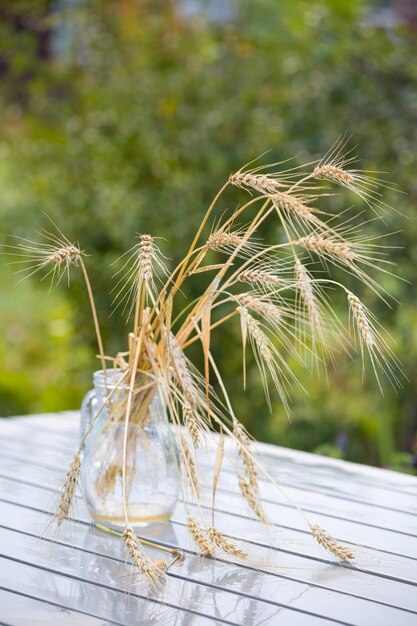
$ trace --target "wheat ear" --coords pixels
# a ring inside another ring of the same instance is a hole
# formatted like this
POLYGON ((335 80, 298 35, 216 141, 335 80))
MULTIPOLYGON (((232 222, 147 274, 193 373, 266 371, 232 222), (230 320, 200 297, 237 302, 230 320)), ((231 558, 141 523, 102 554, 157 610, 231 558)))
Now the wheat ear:
POLYGON ((238 443, 238 448, 239 454, 242 459, 246 471, 246 475, 251 488, 255 494, 258 494, 258 485, 257 478, 258 474, 256 468, 252 455, 250 452, 251 448, 251 441, 243 426, 236 420, 233 421, 233 433, 238 443))
POLYGON ((267 524, 268 520, 265 514, 261 503, 257 495, 254 491, 249 482, 242 476, 238 474, 238 480, 240 489, 242 494, 246 500, 249 506, 255 514, 256 516, 262 523, 267 524))
POLYGON ((354 318, 360 335, 361 341, 369 348, 375 347, 375 338, 365 310, 361 302, 357 296, 350 292, 349 291, 347 296, 350 309, 354 318))
POLYGON ((350 243, 344 240, 337 241, 317 235, 308 235, 301 238, 296 243, 309 251, 313 251, 319 254, 333 256, 338 258, 346 263, 352 262, 355 258, 354 252, 352 251, 350 243))
POLYGON ((198 426, 197 418, 195 412, 192 408, 188 402, 184 402, 183 411, 184 421, 190 435, 192 441, 195 448, 198 448, 200 441, 200 436, 198 426))
POLYGON ((62 524, 63 520, 69 516, 75 495, 76 489, 79 479, 81 468, 81 464, 80 453, 78 452, 74 457, 72 462, 71 462, 61 494, 57 509, 54 514, 55 519, 58 527, 62 524))
POLYGON ((215 546, 208 535, 199 525, 195 519, 191 516, 187 514, 187 527, 193 540, 196 544, 204 556, 214 556, 215 552, 215 546))
POLYGON ((138 265, 140 277, 146 282, 150 282, 153 277, 153 261, 155 254, 154 236, 147 234, 140 235, 140 239, 138 255, 138 265))
POLYGON ((291 214, 291 213, 305 220, 312 221, 316 221, 316 219, 310 208, 296 197, 288 193, 282 192, 277 192, 272 198, 273 202, 277 207, 279 209, 284 210, 291 214))
POLYGON ((311 177, 318 179, 330 180, 339 184, 346 185, 350 185, 354 183, 354 176, 347 171, 340 167, 334 165, 329 164, 319 165, 315 167, 311 177))
POLYGON ((187 478, 190 484, 192 490, 196 498, 199 499, 200 497, 200 484, 198 478, 196 464, 187 441, 185 437, 181 436, 180 441, 180 453, 182 462, 186 472, 187 478))
POLYGON ((165 565, 163 561, 159 560, 152 560, 143 550, 140 546, 132 527, 127 524, 122 536, 124 542, 129 556, 132 562, 145 577, 154 585, 156 585, 161 582, 165 575, 165 565))
POLYGON ((254 269, 249 268, 249 269, 243 271, 238 275, 238 279, 240 282, 257 283, 268 285, 275 285, 281 283, 280 279, 266 271, 252 268, 254 269))
POLYGON ((229 182, 233 185, 243 188, 251 188, 263 194, 271 194, 276 193, 278 189, 282 188, 284 186, 275 179, 267 175, 258 175, 249 173, 237 172, 229 176, 229 182))
POLYGON ((245 559, 248 555, 246 551, 240 548, 235 544, 228 539, 215 527, 211 526, 208 530, 208 533, 213 542, 225 552, 237 558, 241 559, 245 559))
POLYGON ((347 547, 340 544, 326 531, 319 526, 318 525, 310 524, 310 528, 313 538, 323 547, 342 561, 349 562, 355 558, 355 557, 351 550, 347 547))
POLYGON ((206 243, 206 248, 214 250, 220 250, 223 248, 230 247, 234 248, 240 246, 242 243, 242 238, 238 234, 231 232, 218 231, 211 234, 208 239, 206 243))
POLYGON ((262 299, 252 295, 249 292, 241 295, 237 296, 238 301, 245 307, 253 311, 273 324, 280 324, 282 321, 282 310, 271 302, 262 299))
POLYGON ((319 330, 321 326, 321 322, 319 309, 313 286, 313 281, 306 267, 296 258, 295 265, 295 274, 298 288, 305 306, 307 310, 311 326, 314 332, 315 331, 319 330))

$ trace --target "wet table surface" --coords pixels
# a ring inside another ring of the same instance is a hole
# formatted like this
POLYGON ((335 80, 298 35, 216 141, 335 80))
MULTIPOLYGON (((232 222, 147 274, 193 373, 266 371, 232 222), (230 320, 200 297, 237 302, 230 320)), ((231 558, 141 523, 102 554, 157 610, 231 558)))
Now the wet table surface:
MULTIPOLYGON (((141 536, 185 551, 185 562, 170 569, 164 588, 151 591, 147 583, 132 573, 120 540, 92 528, 82 497, 78 495, 72 518, 53 541, 46 527, 77 443, 79 415, 75 412, 0 419, 0 623, 15 626, 59 625, 203 625, 216 624, 307 626, 338 624, 369 626, 417 625, 417 478, 263 444, 257 447, 266 467, 305 512, 311 522, 321 525, 356 553, 355 566, 338 564, 312 540, 302 516, 279 494, 263 482, 261 488, 265 510, 272 522, 267 531, 254 519, 239 495, 231 460, 227 456, 219 483, 215 524, 227 535, 239 540, 251 556, 246 564, 198 557, 185 529, 185 504, 180 501, 170 523, 143 530, 141 536)), ((200 473, 208 495, 212 478, 213 448, 209 444, 200 464, 200 473)))

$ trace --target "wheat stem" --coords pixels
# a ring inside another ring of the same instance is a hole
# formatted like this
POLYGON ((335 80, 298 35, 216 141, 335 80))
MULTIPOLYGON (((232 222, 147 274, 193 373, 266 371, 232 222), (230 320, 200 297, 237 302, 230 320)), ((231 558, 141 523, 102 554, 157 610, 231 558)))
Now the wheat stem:
POLYGON ((106 386, 107 379, 106 376, 106 363, 104 355, 104 351, 100 328, 93 294, 87 270, 83 260, 80 255, 80 264, 83 274, 87 290, 91 308, 97 340, 101 362, 104 375, 105 385, 106 386))

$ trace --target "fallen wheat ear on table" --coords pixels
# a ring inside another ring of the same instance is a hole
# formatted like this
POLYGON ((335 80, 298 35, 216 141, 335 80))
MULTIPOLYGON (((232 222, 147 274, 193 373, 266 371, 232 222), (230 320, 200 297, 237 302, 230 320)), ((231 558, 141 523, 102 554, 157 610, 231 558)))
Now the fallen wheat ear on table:
MULTIPOLYGON (((144 529, 141 537, 185 552, 185 561, 170 568, 164 588, 150 593, 146 584, 126 567, 124 576, 125 551, 119 539, 92 528, 82 498, 78 496, 72 522, 65 522, 55 544, 45 529, 78 437, 78 412, 70 412, 0 420, 0 623, 15 626, 36 626, 42 624, 97 626, 105 624, 136 625, 205 625, 209 624, 307 626, 338 624, 369 626, 417 625, 417 478, 263 444, 256 446, 267 468, 296 498, 314 524, 328 529, 356 554, 354 565, 335 564, 330 554, 314 543, 294 510, 283 500, 263 500, 265 511, 275 524, 270 531, 274 536, 274 550, 266 545, 265 532, 239 504, 236 478, 225 463, 218 484, 216 519, 228 539, 237 540, 242 549, 252 553, 254 544, 260 560, 257 569, 247 564, 197 556, 186 530, 186 513, 180 500, 170 524, 144 529), (262 567, 262 558, 278 566, 272 571, 262 567), (280 532, 286 538, 280 546, 280 532)), ((214 452, 209 446, 206 454, 208 467, 212 465, 214 452)))

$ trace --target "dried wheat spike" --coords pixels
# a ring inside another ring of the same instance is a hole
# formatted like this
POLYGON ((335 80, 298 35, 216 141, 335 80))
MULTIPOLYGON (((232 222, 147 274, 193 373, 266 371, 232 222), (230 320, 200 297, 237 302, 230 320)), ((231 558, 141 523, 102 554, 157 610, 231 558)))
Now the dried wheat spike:
POLYGON ((334 165, 329 164, 325 164, 316 166, 312 174, 313 178, 319 179, 330 180, 335 182, 339 184, 348 185, 354 183, 354 176, 342 168, 334 165))
POLYGON ((146 282, 151 282, 153 275, 153 267, 152 265, 155 254, 154 238, 148 234, 140 234, 139 255, 138 259, 139 261, 139 272, 142 279, 146 282))
POLYGON ((58 528, 62 524, 63 520, 69 516, 80 474, 81 468, 81 464, 80 453, 78 452, 75 456, 69 468, 64 485, 62 489, 59 503, 56 511, 54 514, 58 528))
POLYGON ((212 526, 208 528, 208 533, 213 542, 224 551, 229 554, 237 558, 241 559, 245 559, 248 555, 246 551, 240 548, 235 544, 228 539, 216 528, 212 526))
POLYGON ((195 412, 192 408, 188 402, 185 402, 183 408, 184 421, 190 435, 192 441, 195 448, 198 448, 200 441, 200 436, 197 419, 195 412))
POLYGON ((352 293, 348 291, 348 302, 359 331, 361 339, 369 349, 373 347, 377 344, 364 308, 359 298, 352 293))
POLYGON ((214 556, 215 552, 215 545, 207 534, 199 525, 195 519, 191 516, 187 514, 187 527, 193 540, 199 548, 201 552, 204 556, 214 556))
POLYGON ((342 241, 337 241, 317 235, 309 235, 299 239, 297 243, 305 248, 316 252, 320 254, 326 254, 340 258, 343 262, 349 262, 353 261, 355 257, 349 242, 341 240, 342 241))
POLYGON ((167 567, 167 563, 161 559, 155 559, 153 562, 156 567, 163 571, 166 571, 167 567))
POLYGON ((251 448, 251 441, 242 425, 236 420, 234 420, 233 427, 233 434, 239 443, 238 448, 239 454, 242 459, 245 468, 248 481, 254 493, 257 494, 259 489, 257 479, 258 474, 257 472, 255 463, 250 452, 251 448))
POLYGON ((297 259, 295 263, 295 274, 297 282, 297 286, 307 310, 312 328, 316 331, 320 328, 321 324, 319 309, 312 285, 312 280, 305 266, 297 259))
POLYGON ((198 403, 199 397, 199 392, 189 368, 187 359, 183 351, 178 344, 174 335, 170 332, 168 339, 169 356, 177 379, 180 385, 187 402, 192 406, 198 403))
POLYGON ((220 250, 223 248, 230 247, 235 248, 241 245, 242 241, 241 237, 235 233, 231 232, 226 232, 218 231, 211 234, 208 239, 206 243, 207 248, 215 250, 220 250))
POLYGON ((282 312, 279 307, 278 307, 272 303, 253 296, 248 293, 237 296, 239 301, 244 307, 252 310, 259 315, 276 324, 280 324, 282 321, 282 312))
POLYGON ((96 483, 96 491, 103 499, 107 497, 109 493, 113 492, 116 482, 117 476, 122 474, 122 468, 118 465, 114 463, 108 467, 104 473, 97 478, 96 483))
POLYGON ((276 179, 266 175, 256 175, 248 173, 237 172, 229 176, 229 182, 233 185, 244 188, 244 187, 251 188, 263 194, 268 194, 275 193, 278 189, 284 187, 276 179))
POLYGON ((341 545, 326 531, 319 526, 310 524, 310 528, 314 539, 329 552, 331 553, 341 560, 347 562, 349 562, 355 558, 354 554, 351 551, 348 547, 341 545))
POLYGON ((132 527, 128 525, 125 529, 122 536, 126 546, 128 554, 132 562, 147 579, 154 585, 155 585, 161 582, 165 575, 165 567, 162 567, 158 559, 153 561, 142 549, 134 532, 132 527))
POLYGON ((251 316, 247 314, 247 324, 249 332, 255 343, 257 348, 265 363, 270 364, 274 362, 274 358, 267 337, 261 328, 261 324, 255 319, 251 316))
POLYGON ((64 262, 68 264, 75 261, 79 260, 81 256, 81 252, 76 246, 72 245, 65 246, 56 250, 48 256, 44 261, 48 264, 59 265, 64 262))
POLYGON ((278 208, 294 214, 303 219, 308 220, 314 220, 315 218, 310 208, 300 201, 297 197, 285 192, 277 192, 273 197, 273 202, 278 208))
POLYGON ((256 494, 253 490, 249 482, 242 476, 238 474, 238 480, 240 489, 242 494, 245 498, 249 506, 253 511, 258 519, 263 523, 267 524, 268 520, 263 510, 261 503, 258 498, 256 494))
POLYGON ((281 281, 275 276, 266 271, 261 270, 257 269, 247 269, 242 272, 238 275, 238 279, 240 282, 257 283, 268 285, 272 285, 279 284, 281 281))
POLYGON ((187 477, 193 492, 197 499, 199 499, 201 493, 200 488, 200 484, 198 479, 197 470, 194 458, 192 454, 187 441, 185 437, 181 436, 180 441, 180 453, 182 462, 184 466, 187 477))

